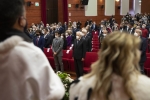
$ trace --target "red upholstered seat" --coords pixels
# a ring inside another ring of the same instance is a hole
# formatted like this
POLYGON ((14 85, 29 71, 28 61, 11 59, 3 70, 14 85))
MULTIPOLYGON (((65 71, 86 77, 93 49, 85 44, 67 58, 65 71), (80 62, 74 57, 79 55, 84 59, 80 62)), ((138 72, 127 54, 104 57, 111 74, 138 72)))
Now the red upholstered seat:
POLYGON ((69 59, 73 58, 72 57, 72 50, 63 50, 63 56, 62 61, 63 59, 64 70, 67 71, 70 69, 69 66, 69 59))
POLYGON ((70 71, 75 72, 75 66, 74 59, 69 59, 69 63, 70 71))
POLYGON ((144 68, 145 72, 145 73, 149 78, 150 76, 150 68, 144 68))
POLYGON ((144 68, 150 68, 150 57, 147 57, 146 61, 144 65, 144 68))
POLYGON ((92 48, 92 52, 98 52, 100 50, 98 49, 92 48))
POLYGON ((91 64, 96 61, 97 61, 98 57, 98 54, 95 52, 87 52, 85 58, 84 65, 83 69, 85 73, 87 73, 91 71, 91 64))
POLYGON ((48 48, 44 48, 44 53, 46 56, 47 57, 52 57, 53 56, 52 49, 48 48))
POLYGON ((97 45, 92 45, 92 48, 97 49, 99 49, 99 45, 95 44, 97 45))
POLYGON ((93 30, 92 35, 97 35, 98 37, 98 31, 94 31, 93 30))
POLYGON ((55 69, 54 57, 48 57, 48 60, 53 69, 55 69))
POLYGON ((146 53, 146 56, 149 57, 150 57, 150 53, 146 53))

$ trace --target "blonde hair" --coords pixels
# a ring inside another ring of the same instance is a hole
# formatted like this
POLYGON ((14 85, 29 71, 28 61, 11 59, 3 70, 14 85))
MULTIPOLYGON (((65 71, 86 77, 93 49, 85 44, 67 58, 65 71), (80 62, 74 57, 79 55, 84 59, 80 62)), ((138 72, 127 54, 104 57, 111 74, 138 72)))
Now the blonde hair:
MULTIPOLYGON (((129 34, 123 33, 115 32, 109 35, 104 39, 102 47, 98 54, 99 55, 99 59, 93 64, 92 65, 92 72, 83 77, 88 78, 94 76, 96 76, 95 80, 93 84, 95 84, 92 92, 91 99, 100 100, 100 98, 104 97, 104 100, 108 100, 108 97, 110 93, 111 88, 111 75, 114 73, 118 75, 123 78, 125 92, 132 100, 136 100, 135 99, 134 93, 133 93, 130 91, 133 84, 133 80, 131 80, 131 77, 137 77, 139 73, 140 75, 139 68, 139 63, 138 65, 140 58, 139 48, 140 44, 140 39, 129 34), (96 99, 97 98, 99 99, 96 99)), ((135 80, 134 80, 135 82, 137 81, 135 80)))

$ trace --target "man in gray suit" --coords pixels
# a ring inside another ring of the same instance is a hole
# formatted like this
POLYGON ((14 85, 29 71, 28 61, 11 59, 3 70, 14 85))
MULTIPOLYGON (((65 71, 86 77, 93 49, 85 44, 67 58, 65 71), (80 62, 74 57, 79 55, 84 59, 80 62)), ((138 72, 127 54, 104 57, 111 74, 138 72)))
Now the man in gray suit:
POLYGON ((55 38, 54 38, 52 43, 52 47, 54 58, 55 65, 56 69, 56 72, 59 71, 59 66, 60 66, 62 73, 64 71, 62 59, 63 53, 63 39, 61 39, 59 34, 57 33, 59 32, 55 32, 55 38))

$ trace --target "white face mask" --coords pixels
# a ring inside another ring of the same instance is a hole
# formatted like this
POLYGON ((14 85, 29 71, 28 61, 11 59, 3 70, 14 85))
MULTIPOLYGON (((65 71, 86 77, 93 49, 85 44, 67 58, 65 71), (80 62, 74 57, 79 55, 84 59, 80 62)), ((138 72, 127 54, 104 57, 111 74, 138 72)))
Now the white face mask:
POLYGON ((67 36, 68 36, 68 33, 64 34, 67 36))
POLYGON ((137 34, 135 31, 134 36, 138 37, 138 32, 137 34))
POLYGON ((105 38, 105 36, 108 34, 103 34, 105 38))
POLYGON ((63 39, 63 36, 60 37, 63 39))
POLYGON ((142 26, 143 30, 145 27, 146 26, 142 26))
POLYGON ((76 36, 76 39, 79 39, 79 36, 76 36))
POLYGON ((56 36, 55 34, 55 38, 58 38, 57 34, 56 36))

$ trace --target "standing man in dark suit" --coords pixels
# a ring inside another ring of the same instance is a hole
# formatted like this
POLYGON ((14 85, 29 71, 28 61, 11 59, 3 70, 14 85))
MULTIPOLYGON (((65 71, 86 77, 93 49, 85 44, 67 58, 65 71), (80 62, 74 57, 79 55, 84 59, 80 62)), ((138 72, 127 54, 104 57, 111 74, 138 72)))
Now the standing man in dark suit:
POLYGON ((132 22, 128 24, 129 28, 128 32, 129 34, 134 35, 135 32, 134 23, 132 23, 132 22))
POLYGON ((92 31, 97 31, 97 27, 96 22, 93 22, 93 24, 91 28, 92 31))
POLYGON ((59 71, 59 66, 60 66, 62 73, 64 71, 62 59, 63 53, 63 46, 64 42, 62 38, 60 36, 59 32, 55 32, 55 38, 53 40, 52 44, 52 48, 54 59, 56 70, 56 72, 59 71))
POLYGON ((87 34, 87 30, 86 29, 82 29, 82 33, 85 35, 82 37, 85 41, 86 48, 86 52, 91 52, 91 51, 92 46, 91 39, 87 34))
POLYGON ((81 33, 82 34, 81 32, 77 32, 76 35, 76 40, 74 42, 73 55, 75 64, 76 74, 78 78, 83 75, 83 62, 85 57, 86 51, 86 47, 84 39, 80 38, 82 37, 81 33))
POLYGON ((77 29, 81 29, 81 26, 82 24, 79 20, 77 23, 77 29))
POLYGON ((33 40, 34 45, 40 48, 41 48, 42 52, 44 47, 45 41, 45 40, 43 36, 41 36, 41 31, 39 30, 36 31, 36 36, 33 40))
POLYGON ((51 44, 52 46, 53 37, 49 32, 47 28, 46 28, 42 31, 44 31, 44 36, 45 42, 44 46, 45 48, 49 48, 50 46, 51 44))
POLYGON ((147 42, 146 38, 142 37, 142 31, 140 29, 136 29, 134 35, 139 38, 141 39, 141 45, 140 49, 141 53, 141 58, 139 64, 140 64, 141 72, 143 75, 144 73, 144 64, 146 60, 146 54, 147 42))
POLYGON ((64 30, 64 34, 67 29, 68 29, 67 22, 64 22, 63 28, 64 30))

